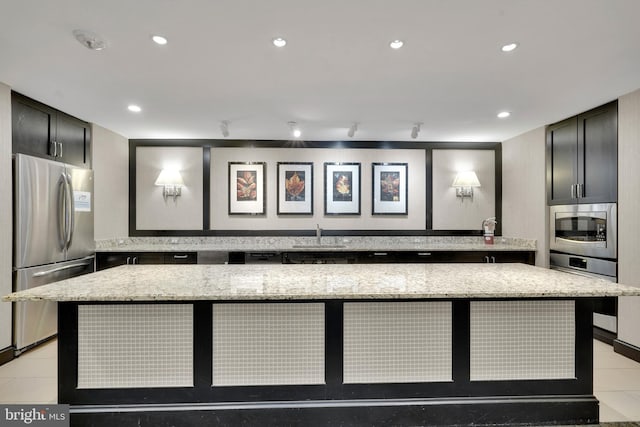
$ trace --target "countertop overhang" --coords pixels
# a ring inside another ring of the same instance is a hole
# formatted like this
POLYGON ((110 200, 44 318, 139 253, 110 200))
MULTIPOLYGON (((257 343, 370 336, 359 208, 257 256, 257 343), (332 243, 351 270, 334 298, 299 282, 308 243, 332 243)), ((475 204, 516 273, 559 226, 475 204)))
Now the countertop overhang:
POLYGON ((523 264, 369 264, 263 265, 125 265, 4 296, 3 301, 28 301, 39 300, 89 302, 108 301, 176 301, 210 300, 214 301, 245 300, 332 300, 430 299, 483 298, 561 298, 621 296, 640 296, 640 288, 633 287, 523 264))

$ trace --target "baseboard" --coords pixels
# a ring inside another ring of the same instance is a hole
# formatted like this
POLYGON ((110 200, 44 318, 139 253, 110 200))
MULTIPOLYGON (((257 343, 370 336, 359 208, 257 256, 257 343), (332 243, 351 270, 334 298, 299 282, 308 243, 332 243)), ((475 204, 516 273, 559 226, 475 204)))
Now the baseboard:
POLYGON ((614 351, 629 358, 638 362, 640 362, 640 348, 633 345, 620 340, 616 339, 613 344, 614 351))
POLYGON ((593 335, 594 339, 613 346, 614 342, 617 338, 617 334, 611 332, 601 328, 594 326, 593 329, 593 335))
POLYGON ((14 348, 11 346, 1 350, 0 351, 0 365, 2 365, 9 362, 9 361, 13 360, 14 356, 14 348))
POLYGON ((598 423, 599 417, 598 401, 592 396, 557 396, 531 397, 521 396, 500 398, 408 399, 356 400, 286 402, 243 402, 211 404, 144 405, 108 406, 71 406, 71 424, 75 426, 110 427, 117 425, 135 425, 143 427, 195 426, 214 425, 276 427, 287 425, 303 425, 307 427, 352 426, 399 426, 438 425, 442 426, 531 424, 540 425, 562 424, 569 425, 598 423))

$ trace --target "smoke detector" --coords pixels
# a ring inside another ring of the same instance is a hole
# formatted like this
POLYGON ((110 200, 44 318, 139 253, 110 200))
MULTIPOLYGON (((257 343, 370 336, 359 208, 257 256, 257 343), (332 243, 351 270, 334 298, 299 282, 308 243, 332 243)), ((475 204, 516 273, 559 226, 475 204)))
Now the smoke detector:
POLYGON ((72 32, 77 41, 87 48, 91 50, 99 51, 106 48, 106 44, 105 40, 98 35, 89 31, 76 29, 72 32))

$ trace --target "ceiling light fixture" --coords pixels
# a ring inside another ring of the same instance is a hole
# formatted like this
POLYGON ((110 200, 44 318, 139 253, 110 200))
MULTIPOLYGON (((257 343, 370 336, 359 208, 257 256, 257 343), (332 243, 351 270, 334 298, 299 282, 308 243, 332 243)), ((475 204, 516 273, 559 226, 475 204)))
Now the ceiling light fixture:
POLYGON ((389 45, 391 48, 396 50, 401 48, 402 46, 403 48, 404 42, 401 40, 397 39, 390 42, 389 45))
POLYGON ((227 138, 229 135, 228 124, 229 126, 229 121, 225 120, 222 120, 220 124, 220 130, 223 136, 223 137, 227 138))
POLYGON ((129 111, 137 113, 141 112, 141 107, 137 105, 132 104, 127 107, 129 111))
POLYGON ((277 37, 272 40, 273 45, 280 48, 286 46, 287 42, 284 38, 280 37, 277 37))
POLYGON ((105 40, 98 35, 89 31, 77 29, 72 31, 72 33, 78 42, 87 48, 91 50, 99 51, 106 48, 106 44, 105 40))
POLYGON ((295 121, 290 121, 287 123, 290 129, 290 132, 293 138, 299 138, 301 135, 301 131, 295 121))
POLYGON ((518 43, 514 42, 512 43, 506 44, 501 47, 501 51, 504 52, 510 52, 516 49, 519 45, 518 43))
POLYGON ((156 44, 161 45, 166 45, 168 42, 167 38, 164 37, 159 35, 156 35, 152 36, 152 39, 156 44))
POLYGON ((416 139, 417 138, 419 133, 421 130, 421 128, 422 122, 418 122, 416 123, 415 123, 411 131, 411 137, 412 139, 416 139))
POLYGON ((356 122, 354 122, 349 129, 347 133, 348 137, 353 138, 355 134, 358 129, 358 123, 356 122))
POLYGON ((506 111, 502 111, 497 114, 497 117, 503 119, 501 118, 506 118, 510 116, 511 114, 510 112, 506 111))

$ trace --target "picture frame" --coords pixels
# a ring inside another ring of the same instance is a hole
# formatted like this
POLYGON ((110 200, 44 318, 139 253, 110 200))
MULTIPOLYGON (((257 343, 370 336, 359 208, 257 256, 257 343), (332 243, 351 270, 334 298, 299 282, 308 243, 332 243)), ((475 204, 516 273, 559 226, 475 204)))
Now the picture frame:
POLYGON ((408 163, 372 163, 372 215, 408 215, 408 163))
POLYGON ((324 197, 325 215, 360 215, 360 195, 361 173, 360 163, 334 163, 324 162, 324 197))
POLYGON ((277 215, 313 215, 313 163, 299 162, 277 162, 277 215))
POLYGON ((229 215, 264 215, 266 212, 266 163, 262 162, 228 162, 229 176, 229 200, 228 211, 229 215))

